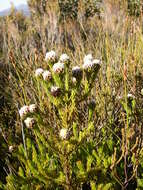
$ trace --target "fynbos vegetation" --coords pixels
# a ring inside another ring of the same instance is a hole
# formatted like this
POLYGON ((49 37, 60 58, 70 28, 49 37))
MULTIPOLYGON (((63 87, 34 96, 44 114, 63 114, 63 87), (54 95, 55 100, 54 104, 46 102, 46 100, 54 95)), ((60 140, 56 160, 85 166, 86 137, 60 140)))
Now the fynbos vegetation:
POLYGON ((52 1, 48 0, 28 0, 30 13, 27 17, 11 8, 10 16, 0 17, 0 189, 5 190, 85 190, 143 190, 143 185, 143 75, 142 71, 143 67, 142 1, 116 0, 118 1, 106 0, 89 1, 75 0, 52 1))

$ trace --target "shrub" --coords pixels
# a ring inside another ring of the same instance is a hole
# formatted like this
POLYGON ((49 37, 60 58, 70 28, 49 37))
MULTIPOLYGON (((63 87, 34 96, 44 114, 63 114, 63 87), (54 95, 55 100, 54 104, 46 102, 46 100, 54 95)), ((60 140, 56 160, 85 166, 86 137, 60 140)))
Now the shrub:
POLYGON ((34 83, 38 88, 39 91, 44 91, 44 97, 38 101, 38 105, 33 104, 29 106, 23 106, 19 111, 22 123, 24 146, 20 144, 18 153, 17 153, 20 164, 18 175, 13 174, 7 177, 8 183, 6 187, 8 189, 18 188, 23 189, 35 188, 42 189, 77 189, 81 187, 83 183, 89 181, 94 187, 94 182, 99 174, 98 172, 102 173, 101 168, 96 168, 94 157, 96 156, 95 143, 94 139, 96 138, 94 118, 95 104, 94 100, 91 99, 91 92, 98 72, 100 68, 100 60, 95 59, 90 55, 85 56, 84 63, 82 68, 78 66, 71 68, 69 56, 66 54, 61 55, 58 63, 56 63, 57 59, 58 59, 55 53, 52 51, 46 54, 46 60, 48 64, 45 72, 43 69, 37 69, 35 73, 34 83), (44 76, 46 71, 47 77, 44 76))

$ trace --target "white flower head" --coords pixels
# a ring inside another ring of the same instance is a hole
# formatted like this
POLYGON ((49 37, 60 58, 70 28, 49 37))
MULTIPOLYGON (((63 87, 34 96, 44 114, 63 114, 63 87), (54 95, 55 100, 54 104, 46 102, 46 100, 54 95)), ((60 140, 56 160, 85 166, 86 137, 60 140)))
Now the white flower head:
POLYGON ((56 52, 52 50, 52 51, 47 52, 45 58, 46 61, 55 61, 57 57, 56 52))
POLYGON ((81 70, 82 69, 78 66, 74 66, 72 69, 72 72, 80 72, 81 70))
POLYGON ((93 61, 93 57, 92 54, 89 54, 85 55, 83 62, 84 61, 85 64, 87 61, 93 61))
POLYGON ((59 96, 61 92, 61 89, 60 88, 56 86, 52 86, 51 89, 51 94, 55 97, 59 96))
POLYGON ((101 62, 99 59, 94 59, 92 62, 95 64, 99 64, 100 66, 101 62))
POLYGON ((63 72, 64 70, 64 63, 58 62, 59 63, 55 63, 53 66, 53 72, 59 74, 63 72))
POLYGON ((84 70, 90 70, 94 68, 98 70, 100 67, 101 61, 98 59, 93 59, 93 58, 91 54, 89 54, 84 57, 84 62, 83 66, 82 66, 84 70))
POLYGON ((44 71, 42 68, 38 68, 37 70, 36 68, 35 75, 37 77, 41 76, 44 71))
POLYGON ((21 118, 26 115, 29 111, 29 106, 24 105, 19 111, 19 114, 21 118))
POLYGON ((27 128, 32 128, 32 127, 35 122, 34 118, 27 117, 24 121, 25 124, 27 128))
POLYGON ((68 129, 64 128, 60 130, 60 134, 59 134, 61 139, 66 139, 67 137, 67 130, 68 129))
POLYGON ((143 89, 141 89, 141 95, 143 95, 143 89))
POLYGON ((95 65, 93 62, 94 61, 88 60, 86 60, 86 63, 85 61, 82 67, 84 70, 92 69, 95 65))
POLYGON ((15 148, 11 145, 10 147, 9 145, 9 152, 12 153, 14 149, 15 148))
POLYGON ((130 99, 135 99, 135 96, 133 94, 129 93, 128 92, 127 98, 130 99))
POLYGON ((59 61, 64 63, 69 61, 69 59, 70 59, 68 55, 64 53, 64 54, 61 55, 59 61))
POLYGON ((43 72, 43 79, 46 80, 51 80, 52 76, 50 71, 47 70, 43 72))
POLYGON ((37 107, 37 105, 36 104, 32 104, 30 105, 29 106, 29 111, 30 113, 34 113, 36 111, 37 107))

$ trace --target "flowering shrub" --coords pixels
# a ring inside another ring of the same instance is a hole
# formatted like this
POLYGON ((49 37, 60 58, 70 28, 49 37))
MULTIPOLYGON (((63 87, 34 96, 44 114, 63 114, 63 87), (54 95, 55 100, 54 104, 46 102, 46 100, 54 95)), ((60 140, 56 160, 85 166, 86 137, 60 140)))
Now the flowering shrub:
MULTIPOLYGON (((96 137, 95 132, 94 114, 95 108, 95 103, 91 98, 91 93, 98 72, 100 68, 100 61, 94 61, 92 55, 85 56, 82 68, 78 66, 71 67, 71 62, 69 56, 66 54, 62 54, 57 62, 56 52, 52 51, 46 54, 45 62, 47 62, 47 66, 46 70, 40 68, 35 71, 35 80, 41 85, 40 89, 45 92, 44 100, 45 98, 47 101, 47 106, 43 108, 34 104, 24 106, 18 111, 24 126, 25 135, 24 142, 25 146, 20 146, 17 154, 19 159, 22 162, 19 168, 19 172, 17 177, 15 176, 17 188, 30 188, 32 183, 32 188, 39 186, 39 188, 47 189, 76 189, 81 188, 83 183, 89 180, 89 182, 93 187, 98 174, 99 168, 95 167, 94 158, 95 151, 93 148, 95 142, 92 140, 96 137), (49 117, 48 113, 50 109, 53 109, 53 116, 49 117), (81 113, 82 108, 86 110, 83 120, 81 113), (73 77, 76 80, 76 84, 73 84, 73 77), (31 132, 31 136, 27 135, 31 132)), ((9 175, 8 180, 11 184, 14 177, 9 175)))
MULTIPOLYGON (((7 69, 0 69, 0 170, 0 189, 5 190, 34 189, 61 189, 75 189, 79 190, 90 189, 94 190, 143 189, 143 141, 142 133, 143 131, 143 123, 142 119, 143 111, 143 90, 142 62, 143 58, 142 25, 139 18, 131 17, 127 14, 126 10, 127 2, 134 3, 135 1, 107 1, 102 4, 100 0, 78 1, 80 3, 68 4, 69 0, 61 1, 51 1, 48 3, 44 0, 27 1, 34 7, 30 17, 20 17, 20 14, 12 15, 0 20, 0 32, 0 62, 7 64, 7 69), (100 73, 98 73, 101 66, 101 61, 93 58, 91 54, 86 55, 83 59, 83 53, 89 50, 97 56, 102 58, 103 64, 100 73), (69 55, 64 53, 60 56, 53 51, 45 53, 46 48, 56 48, 57 51, 64 51, 69 53, 69 55), (73 18, 71 12, 75 12, 75 22, 71 19, 66 19, 66 12, 68 17, 73 18), (95 16, 96 8, 102 11, 99 17, 95 16), (59 15, 64 11, 62 20, 60 22, 59 15), (69 5, 67 10, 62 10, 69 5), (108 19, 110 14, 112 19, 108 19), (46 55, 44 60, 43 53, 46 55)), ((141 2, 137 1, 136 7, 139 12, 138 16, 141 12, 141 6, 141 2)), ((71 3, 75 1, 70 0, 71 3)))
MULTIPOLYGON (((93 98, 92 91, 95 90, 97 74, 101 66, 101 60, 95 59, 90 53, 84 57, 82 66, 80 65, 72 66, 71 60, 67 54, 62 54, 60 57, 53 51, 47 53, 45 58, 46 68, 38 68, 33 74, 33 83, 37 92, 44 95, 39 96, 35 104, 24 105, 19 110, 19 114, 21 122, 23 142, 16 151, 16 146, 9 145, 9 153, 17 157, 20 162, 19 166, 18 173, 13 172, 7 176, 7 184, 2 186, 3 189, 33 189, 37 188, 42 189, 65 189, 69 190, 88 189, 96 190, 105 189, 117 189, 131 187, 134 181, 138 183, 138 187, 142 187, 142 176, 136 180, 136 175, 139 165, 138 160, 141 159, 142 152, 140 147, 142 142, 138 140, 138 136, 136 137, 134 131, 131 126, 137 122, 133 115, 141 114, 141 110, 136 103, 136 97, 132 93, 128 93, 125 85, 125 96, 116 97, 113 101, 120 105, 121 112, 116 113, 124 113, 125 121, 121 120, 119 115, 114 119, 110 110, 106 107, 108 116, 105 124, 98 121, 100 113, 95 109, 99 108, 95 98, 93 98), (111 130, 117 122, 120 127, 111 130)), ((114 110, 115 114, 118 107, 115 105, 114 110)), ((139 131, 137 135, 142 135, 139 131)), ((142 125, 138 120, 139 126, 142 125)), ((102 108, 101 115, 102 117, 102 108)))

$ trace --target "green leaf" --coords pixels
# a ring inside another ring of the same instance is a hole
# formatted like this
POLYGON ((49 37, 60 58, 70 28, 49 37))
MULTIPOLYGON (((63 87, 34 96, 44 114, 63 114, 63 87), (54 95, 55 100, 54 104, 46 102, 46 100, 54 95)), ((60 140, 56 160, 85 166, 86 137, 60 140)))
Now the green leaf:
POLYGON ((78 135, 77 124, 75 123, 73 123, 73 134, 76 140, 78 140, 78 135))
POLYGON ((90 154, 87 159, 87 170, 88 172, 91 168, 91 165, 94 159, 93 158, 90 154))

